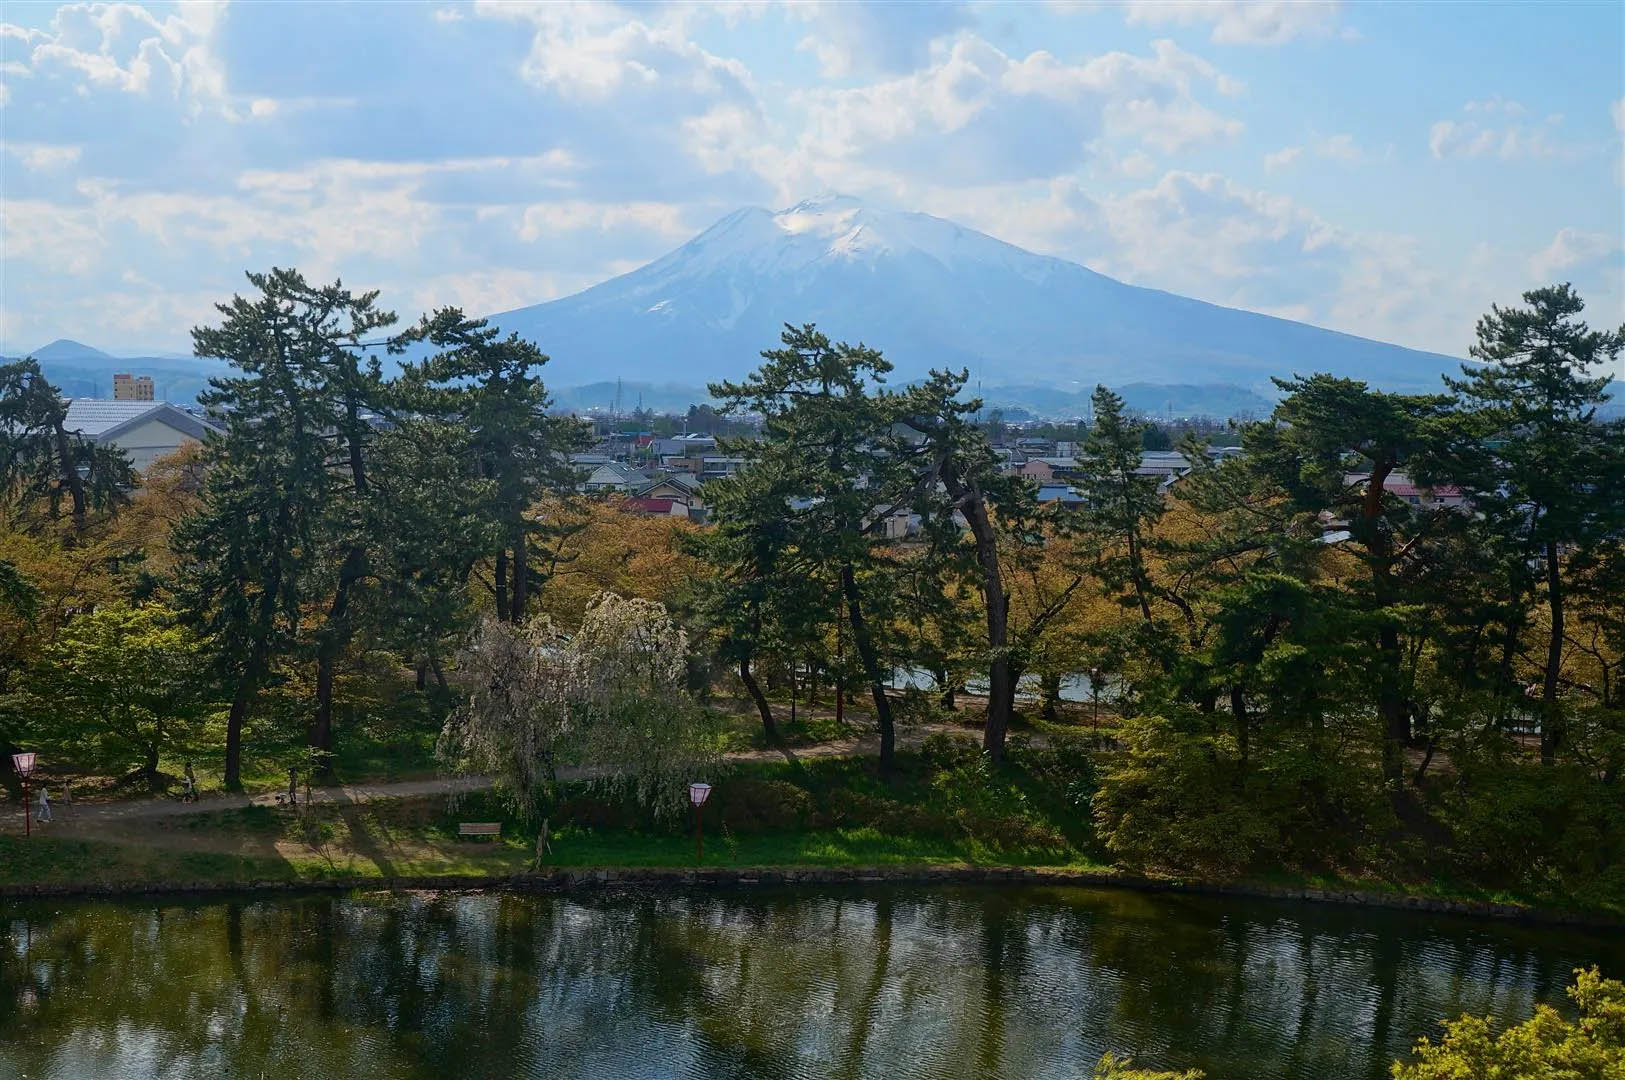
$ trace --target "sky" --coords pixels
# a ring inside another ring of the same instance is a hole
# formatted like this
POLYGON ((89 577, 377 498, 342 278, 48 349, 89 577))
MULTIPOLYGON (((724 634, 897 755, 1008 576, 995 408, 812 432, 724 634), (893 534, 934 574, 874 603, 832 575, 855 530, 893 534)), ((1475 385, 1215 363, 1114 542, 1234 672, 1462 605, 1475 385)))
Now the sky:
POLYGON ((1625 4, 1105 2, 991 3, 332 3, 62 4, 7 0, 0 13, 0 352, 11 354, 66 336, 116 353, 189 351, 189 330, 245 285, 243 271, 295 265, 309 277, 375 289, 405 321, 444 303, 487 314, 563 296, 654 259, 742 205, 779 208, 828 191, 937 215, 1130 282, 1420 348, 1464 356, 1478 315, 1543 283, 1573 281, 1597 327, 1625 320, 1625 4))

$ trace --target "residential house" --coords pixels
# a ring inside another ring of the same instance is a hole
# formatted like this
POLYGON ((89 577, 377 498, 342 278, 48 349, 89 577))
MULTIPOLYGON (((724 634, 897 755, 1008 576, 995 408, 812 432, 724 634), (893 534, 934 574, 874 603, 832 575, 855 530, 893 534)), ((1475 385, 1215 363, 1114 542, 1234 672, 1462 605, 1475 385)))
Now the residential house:
MULTIPOLYGON (((693 474, 667 474, 658 476, 644 487, 632 490, 631 494, 635 499, 669 501, 680 506, 691 520, 703 523, 708 513, 708 508, 701 493, 701 482, 693 474)), ((677 511, 672 511, 674 517, 677 511)))
POLYGON ((582 488, 587 493, 625 493, 635 488, 639 488, 646 484, 648 478, 629 466, 619 462, 609 461, 591 467, 582 480, 582 488))
POLYGON ((64 428, 95 444, 115 446, 124 452, 137 472, 143 472, 157 459, 173 453, 189 443, 202 441, 209 431, 220 432, 215 425, 166 402, 75 398, 69 400, 64 428))
POLYGON ((1041 505, 1048 504, 1057 504, 1066 508, 1076 508, 1082 506, 1084 502, 1083 496, 1072 487, 1062 484, 1045 484, 1041 483, 1037 495, 1037 500, 1041 505))
POLYGON ((621 508, 628 512, 648 516, 661 516, 681 518, 686 520, 690 518, 690 508, 679 500, 671 498, 628 497, 620 503, 621 508))
POLYGON ((1037 479, 1042 484, 1048 481, 1065 481, 1073 478, 1077 472, 1077 461, 1072 457, 1041 456, 1029 458, 1018 470, 1019 475, 1037 479))
POLYGON ((1191 469, 1190 461, 1183 454, 1173 451, 1143 451, 1141 457, 1141 462, 1136 471, 1137 475, 1158 477, 1166 483, 1182 476, 1191 469))
POLYGON ((717 455, 704 455, 700 460, 699 478, 703 481, 733 475, 747 464, 747 459, 739 456, 717 455))

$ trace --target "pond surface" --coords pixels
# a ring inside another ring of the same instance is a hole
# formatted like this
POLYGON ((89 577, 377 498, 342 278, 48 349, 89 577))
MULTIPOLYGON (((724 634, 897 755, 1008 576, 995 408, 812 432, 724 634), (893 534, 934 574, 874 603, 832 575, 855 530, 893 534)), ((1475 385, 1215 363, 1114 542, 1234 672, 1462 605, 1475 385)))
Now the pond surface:
POLYGON ((0 1077, 336 1078, 341 1077, 681 1077, 1082 1078, 1108 1048, 1158 1068, 1204 1067, 1214 1079, 1386 1077, 1386 1064, 1444 1017, 1467 1011, 1520 1020, 1539 1001, 1559 1002, 1573 966, 1598 962, 1613 977, 1625 972, 1625 936, 1399 913, 1071 888, 874 888, 861 890, 539 895, 309 895, 213 900, 0 904, 0 1077))

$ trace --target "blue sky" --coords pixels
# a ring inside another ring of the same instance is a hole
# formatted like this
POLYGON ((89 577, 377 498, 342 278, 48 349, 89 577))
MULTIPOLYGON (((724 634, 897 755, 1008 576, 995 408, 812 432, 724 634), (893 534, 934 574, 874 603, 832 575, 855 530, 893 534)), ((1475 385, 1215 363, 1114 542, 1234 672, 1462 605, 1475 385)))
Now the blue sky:
POLYGON ((0 188, 4 244, 0 345, 7 353, 68 336, 104 348, 186 351, 189 330, 242 284, 242 271, 286 264, 382 292, 404 319, 445 302, 484 314, 562 296, 653 259, 740 205, 780 207, 828 190, 933 213, 1133 282, 1418 347, 1463 354, 1479 313, 1538 284, 1571 279, 1588 300, 1594 326, 1625 322, 1625 5, 1599 4, 1072 3, 866 4, 370 3, 34 4, 12 0, 0 12, 0 188))

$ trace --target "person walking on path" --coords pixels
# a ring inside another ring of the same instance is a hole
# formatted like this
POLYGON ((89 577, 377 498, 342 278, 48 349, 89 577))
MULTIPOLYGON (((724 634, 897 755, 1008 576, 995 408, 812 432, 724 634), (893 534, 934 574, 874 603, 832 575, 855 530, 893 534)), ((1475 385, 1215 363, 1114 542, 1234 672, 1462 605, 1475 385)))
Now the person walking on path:
POLYGON ((538 833, 535 858, 533 866, 537 870, 542 869, 545 864, 547 855, 550 854, 549 833, 548 819, 543 819, 538 833))
POLYGON ((183 791, 182 802, 196 802, 198 797, 195 775, 192 762, 188 760, 185 764, 184 769, 183 791))
POLYGON ((42 823, 47 823, 53 820, 46 787, 41 786, 39 790, 39 797, 35 821, 42 823))
POLYGON ((291 766, 289 770, 289 778, 287 798, 288 805, 293 806, 297 806, 297 768, 291 766))

